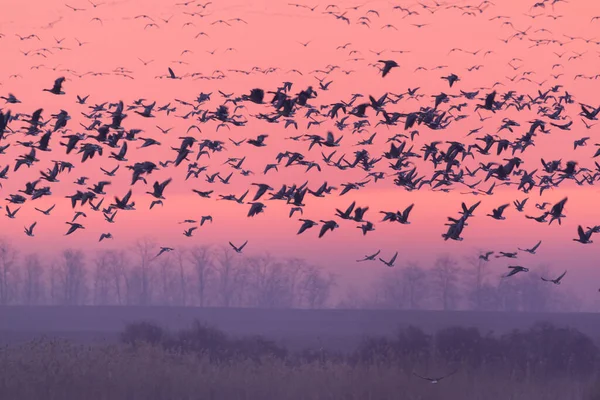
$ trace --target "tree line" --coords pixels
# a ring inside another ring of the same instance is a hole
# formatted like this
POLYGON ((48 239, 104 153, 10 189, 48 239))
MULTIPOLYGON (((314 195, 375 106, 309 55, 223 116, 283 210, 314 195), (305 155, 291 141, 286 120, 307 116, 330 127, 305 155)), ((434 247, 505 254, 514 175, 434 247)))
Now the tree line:
MULTIPOLYGON (((539 275, 531 273, 508 279, 499 279, 487 262, 474 255, 463 260, 441 254, 432 266, 426 268, 414 262, 392 268, 382 268, 373 273, 379 275, 372 284, 361 287, 340 287, 339 276, 329 272, 332 268, 319 267, 299 258, 277 258, 267 254, 249 256, 237 254, 229 247, 204 245, 181 248, 157 257, 159 246, 150 238, 139 239, 130 249, 109 249, 86 255, 81 249, 65 249, 58 257, 47 259, 36 253, 21 253, 6 239, 0 237, 0 305, 108 305, 139 306, 160 305, 214 307, 302 308, 330 308, 438 310, 527 311, 576 311, 581 309, 581 302, 561 288, 541 281, 539 275)), ((543 265, 536 270, 546 271, 543 265)))

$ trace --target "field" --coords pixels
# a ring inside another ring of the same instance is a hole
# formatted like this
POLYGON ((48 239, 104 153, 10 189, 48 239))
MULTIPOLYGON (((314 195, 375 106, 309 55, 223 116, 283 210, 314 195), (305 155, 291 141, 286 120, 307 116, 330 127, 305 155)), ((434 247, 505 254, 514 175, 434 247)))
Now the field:
POLYGON ((324 347, 336 350, 345 350, 355 347, 364 336, 393 335, 398 328, 412 325, 429 332, 453 326, 474 327, 485 333, 490 331, 502 333, 515 329, 526 329, 536 322, 547 321, 559 326, 567 326, 577 329, 595 340, 600 339, 600 320, 596 314, 586 313, 518 313, 417 311, 373 310, 300 310, 215 308, 169 307, 18 307, 0 307, 0 343, 20 339, 30 339, 43 335, 53 337, 74 339, 85 342, 94 341, 115 341, 119 332, 129 323, 139 321, 151 321, 166 328, 177 329, 189 327, 193 321, 199 320, 233 335, 261 335, 290 348, 324 347))
POLYGON ((193 356, 174 356, 150 347, 131 353, 113 347, 86 349, 63 344, 39 343, 28 347, 11 351, 0 357, 0 389, 6 399, 34 400, 99 399, 122 400, 245 399, 267 400, 334 399, 355 400, 420 399, 473 400, 477 399, 506 400, 571 400, 594 399, 587 384, 566 377, 545 381, 512 378, 509 374, 498 374, 493 371, 480 371, 472 374, 460 372, 437 385, 432 385, 411 375, 408 371, 398 367, 380 366, 353 366, 345 364, 313 363, 292 367, 276 360, 264 362, 258 365, 252 362, 238 362, 233 364, 217 365, 193 356))
POLYGON ((477 400, 593 400, 600 399, 598 367, 600 359, 596 338, 600 337, 600 324, 593 314, 507 314, 503 313, 322 310, 201 309, 162 307, 9 307, 0 309, 0 337, 4 348, 0 355, 0 391, 2 399, 38 400, 90 399, 131 400, 225 399, 230 400, 362 399, 477 400), (456 372, 435 385, 415 375, 416 371, 428 377, 438 377, 456 372))

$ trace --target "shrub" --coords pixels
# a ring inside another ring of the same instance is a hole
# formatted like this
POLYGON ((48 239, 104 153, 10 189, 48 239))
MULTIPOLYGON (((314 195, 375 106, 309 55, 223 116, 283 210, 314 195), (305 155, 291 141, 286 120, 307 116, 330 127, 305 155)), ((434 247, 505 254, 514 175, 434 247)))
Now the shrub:
POLYGON ((249 359, 256 362, 265 357, 272 357, 282 359, 287 356, 287 351, 273 342, 259 336, 236 339, 229 338, 224 332, 218 329, 204 324, 196 320, 190 328, 181 330, 175 333, 169 333, 157 325, 149 322, 140 322, 127 325, 121 336, 121 341, 126 344, 135 347, 142 343, 148 344, 152 346, 161 346, 164 350, 184 354, 194 354, 201 357, 206 356, 211 362, 223 362, 231 360, 249 359))
POLYGON ((154 345, 162 344, 167 337, 166 331, 161 327, 151 322, 145 321, 127 324, 120 336, 122 342, 134 346, 143 343, 154 345))

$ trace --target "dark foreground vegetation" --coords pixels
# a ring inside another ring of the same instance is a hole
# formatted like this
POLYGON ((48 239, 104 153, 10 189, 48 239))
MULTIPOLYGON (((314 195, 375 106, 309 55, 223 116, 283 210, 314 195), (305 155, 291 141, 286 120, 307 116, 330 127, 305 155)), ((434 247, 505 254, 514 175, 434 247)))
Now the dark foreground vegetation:
POLYGON ((599 374, 600 352, 591 339, 576 330, 540 323, 527 330, 511 332, 503 335, 481 334, 477 329, 454 327, 429 335, 417 328, 407 327, 393 337, 368 337, 352 352, 334 353, 321 349, 310 349, 293 353, 261 337, 233 337, 198 322, 188 329, 172 332, 152 323, 142 322, 128 325, 121 335, 121 344, 85 346, 67 342, 42 339, 18 346, 5 347, 0 353, 0 391, 2 398, 27 400, 108 399, 114 400, 241 399, 281 400, 292 399, 493 399, 600 400, 599 374), (457 372, 434 385, 412 373, 430 377, 444 376, 453 371, 457 372))

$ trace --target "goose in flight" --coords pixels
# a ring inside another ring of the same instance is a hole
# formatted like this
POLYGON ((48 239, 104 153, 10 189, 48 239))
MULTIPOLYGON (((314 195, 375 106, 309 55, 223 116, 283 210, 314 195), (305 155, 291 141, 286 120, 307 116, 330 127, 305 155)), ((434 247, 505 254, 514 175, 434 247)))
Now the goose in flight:
POLYGON ((174 250, 174 248, 168 247, 160 247, 159 253, 155 256, 155 258, 159 257, 161 255, 166 252, 170 252, 174 250))
POLYGON ((541 203, 536 203, 535 206, 537 208, 540 210, 545 210, 546 206, 552 204, 548 202, 542 202, 544 203, 539 204, 541 203))
POLYGON ((525 198, 525 199, 521 201, 517 200, 514 201, 513 204, 518 212, 523 212, 524 210, 525 205, 529 198, 525 198))
POLYGON ((200 226, 203 226, 206 221, 210 221, 212 224, 213 220, 212 216, 208 215, 201 217, 200 226))
POLYGON ((358 229, 362 229, 361 230, 364 236, 365 234, 366 236, 367 232, 375 231, 374 225, 373 223, 369 221, 365 221, 362 225, 357 226, 358 229))
POLYGON ((563 214, 564 207, 568 199, 566 196, 565 198, 560 201, 553 206, 549 213, 549 214, 551 218, 549 222, 550 225, 554 220, 558 220, 559 225, 561 225, 561 218, 565 217, 567 216, 563 214))
POLYGON ((572 240, 579 242, 583 244, 589 244, 594 242, 591 240, 591 236, 594 232, 594 229, 589 229, 586 231, 584 231, 582 226, 580 224, 577 229, 578 236, 579 237, 572 240))
POLYGON ((446 375, 440 377, 436 377, 432 378, 431 377, 427 377, 420 375, 415 372, 412 374, 424 380, 426 380, 430 382, 432 384, 437 384, 443 380, 455 374, 458 370, 456 370, 446 375))
POLYGON ((394 212, 380 211, 384 216, 382 222, 388 221, 393 222, 398 222, 401 224, 411 224, 408 220, 410 213, 414 206, 414 202, 406 208, 403 212, 398 211, 394 212))
POLYGON ((507 252, 499 251, 500 255, 496 255, 496 258, 503 258, 501 257, 508 258, 517 258, 517 252, 507 252))
POLYGON ((389 267, 393 267, 397 257, 398 253, 397 251, 392 258, 388 261, 383 260, 385 259, 379 258, 379 260, 387 266, 389 267))
POLYGON ((506 278, 515 275, 520 272, 528 272, 529 270, 530 269, 520 266, 509 266, 508 268, 512 270, 507 274, 502 277, 506 278))
POLYGON ((148 192, 145 193, 149 194, 157 199, 161 199, 164 200, 163 193, 166 187, 172 180, 171 178, 168 179, 164 181, 165 182, 160 183, 156 181, 153 186, 153 192, 146 191, 148 192))
POLYGON ((29 226, 24 228, 24 231, 26 235, 32 237, 34 236, 33 231, 34 227, 36 226, 37 222, 35 222, 29 226))
POLYGON ((44 210, 37 208, 34 209, 38 211, 45 215, 49 216, 51 211, 55 208, 56 204, 55 204, 46 210, 44 210))
POLYGON ((113 239, 113 237, 111 233, 102 233, 99 239, 99 243, 100 242, 105 239, 113 239))
POLYGON ((115 201, 115 202, 112 206, 119 209, 126 210, 134 210, 135 202, 129 202, 130 198, 132 194, 132 190, 130 189, 126 195, 121 199, 120 199, 116 196, 114 197, 115 201))
POLYGON ((486 262, 489 261, 489 256, 493 254, 495 252, 493 251, 489 251, 487 252, 479 255, 479 259, 486 261, 486 262))
POLYGON ((68 222, 65 223, 70 225, 70 227, 65 235, 66 236, 71 234, 75 232, 76 230, 80 229, 84 229, 86 228, 82 225, 78 223, 68 222))
POLYGON ((504 220, 507 218, 506 217, 502 215, 504 211, 509 205, 510 204, 504 204, 495 209, 493 209, 492 214, 487 214, 487 216, 489 216, 497 220, 504 220))
POLYGON ((355 261, 357 262, 372 261, 376 261, 376 257, 380 254, 381 250, 378 250, 377 252, 371 255, 367 255, 362 259, 355 261))
POLYGON ((60 77, 55 80, 53 87, 50 89, 43 89, 43 91, 46 91, 56 95, 63 95, 66 93, 62 90, 62 86, 63 82, 67 79, 64 77, 60 77))
POLYGON ((190 228, 184 231, 183 234, 184 236, 188 237, 192 237, 192 234, 194 230, 198 229, 198 227, 190 227, 190 228))
POLYGON ((546 282, 551 282, 555 284, 555 285, 559 285, 561 282, 562 278, 566 275, 567 271, 565 270, 560 276, 554 279, 547 279, 543 277, 541 277, 542 280, 546 282))
POLYGON ((251 202, 251 207, 247 215, 248 217, 252 217, 260 213, 263 213, 266 207, 267 206, 260 202, 251 202))
POLYGON ((336 221, 332 220, 320 220, 323 224, 321 227, 318 237, 322 238, 328 230, 332 231, 337 228, 339 228, 339 226, 336 221))
POLYGON ((247 245, 248 241, 246 240, 242 245, 238 247, 236 246, 231 242, 229 242, 229 245, 233 248, 236 253, 241 254, 243 249, 247 245))
POLYGON ((398 63, 396 61, 390 60, 378 60, 379 63, 383 63, 384 65, 382 69, 381 68, 382 76, 383 77, 384 77, 389 74, 392 68, 395 68, 399 67, 398 63))
POLYGON ((532 254, 536 254, 536 252, 537 248, 541 245, 542 241, 540 240, 538 243, 531 248, 529 249, 524 249, 518 248, 518 250, 526 252, 532 254))
POLYGON ((20 207, 13 211, 10 210, 9 206, 6 206, 6 216, 11 219, 14 219, 17 213, 20 209, 22 207, 20 207))
POLYGON ((177 77, 172 69, 173 68, 168 67, 168 74, 167 78, 172 79, 182 79, 179 77, 177 77))
POLYGON ((272 187, 267 184, 256 183, 252 183, 251 185, 259 187, 253 199, 253 201, 257 201, 258 200, 269 190, 274 190, 272 187))
POLYGON ((440 78, 446 80, 449 82, 449 86, 452 87, 454 83, 460 80, 460 79, 457 75, 453 74, 450 74, 450 75, 440 78))
POLYGON ((318 225, 318 223, 308 219, 298 219, 303 222, 297 234, 298 235, 302 233, 308 229, 318 225))

